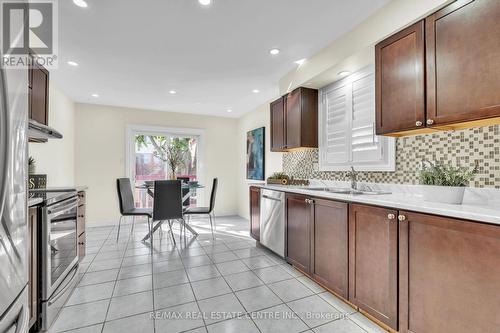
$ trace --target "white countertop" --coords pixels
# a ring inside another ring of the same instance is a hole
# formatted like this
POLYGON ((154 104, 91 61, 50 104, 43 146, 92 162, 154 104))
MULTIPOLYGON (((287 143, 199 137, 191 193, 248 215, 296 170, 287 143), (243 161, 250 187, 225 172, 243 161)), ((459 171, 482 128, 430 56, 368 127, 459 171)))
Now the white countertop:
POLYGON ((495 201, 483 200, 483 202, 467 203, 458 205, 430 202, 424 201, 421 195, 401 191, 390 194, 374 195, 358 195, 342 194, 320 191, 309 190, 298 186, 268 185, 264 184, 255 184, 257 187, 274 190, 307 195, 313 197, 331 199, 347 202, 358 203, 397 209, 437 215, 500 225, 500 204, 495 204, 495 201))

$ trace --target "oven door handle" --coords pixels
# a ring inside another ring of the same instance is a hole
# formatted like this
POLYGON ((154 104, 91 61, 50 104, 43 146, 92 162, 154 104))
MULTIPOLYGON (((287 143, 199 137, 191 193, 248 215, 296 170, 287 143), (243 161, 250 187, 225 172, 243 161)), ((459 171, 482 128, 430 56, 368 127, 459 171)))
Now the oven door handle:
POLYGON ((72 209, 78 206, 78 199, 74 199, 73 201, 69 202, 65 202, 56 206, 49 208, 48 213, 49 217, 55 217, 60 215, 64 212, 72 209))
MULTIPOLYGON (((55 303, 60 297, 64 295, 64 294, 71 286, 72 285, 71 282, 74 278, 76 275, 78 271, 78 265, 76 265, 73 269, 73 274, 64 288, 50 299, 48 302, 48 304, 49 306, 55 303)), ((68 274, 68 275, 69 276, 71 273, 68 274)))

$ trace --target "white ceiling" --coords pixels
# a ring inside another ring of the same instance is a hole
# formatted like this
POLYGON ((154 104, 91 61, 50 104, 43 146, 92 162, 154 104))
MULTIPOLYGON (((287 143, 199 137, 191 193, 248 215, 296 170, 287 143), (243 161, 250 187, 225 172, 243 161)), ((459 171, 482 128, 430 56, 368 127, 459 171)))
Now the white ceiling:
POLYGON ((59 1, 59 69, 51 71, 51 77, 62 90, 77 102, 90 103, 146 109, 237 117, 253 109, 278 95, 278 80, 295 66, 294 61, 311 56, 354 27, 389 0, 216 0, 208 7, 203 7, 195 0, 87 0, 88 8, 76 7, 71 0, 59 1), (282 51, 278 56, 269 55, 269 50, 276 47, 282 51), (66 64, 68 60, 76 61, 80 66, 73 67, 66 64), (170 95, 169 90, 176 90, 178 94, 170 95), (99 94, 99 98, 92 97, 93 92, 99 94), (252 93, 257 88, 261 93, 252 93), (228 113, 230 107, 234 112, 228 113))

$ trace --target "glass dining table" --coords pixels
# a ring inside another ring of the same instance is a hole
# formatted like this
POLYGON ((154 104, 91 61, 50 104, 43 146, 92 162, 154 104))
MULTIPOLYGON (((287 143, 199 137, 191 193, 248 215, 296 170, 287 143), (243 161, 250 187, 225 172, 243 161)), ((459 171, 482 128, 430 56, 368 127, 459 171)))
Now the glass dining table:
MULTIPOLYGON (((183 196, 181 202, 183 203, 190 198, 196 194, 196 190, 204 188, 204 186, 198 183, 194 184, 195 183, 182 183, 182 190, 187 191, 183 196)), ((148 182, 141 185, 136 186, 137 189, 141 189, 147 191, 148 195, 154 198, 154 182, 148 182)), ((183 220, 179 220, 185 227, 194 237, 199 236, 197 232, 183 220)), ((161 226, 164 221, 160 221, 153 227, 152 234, 161 226)), ((150 238, 149 232, 142 240, 144 241, 150 238)))

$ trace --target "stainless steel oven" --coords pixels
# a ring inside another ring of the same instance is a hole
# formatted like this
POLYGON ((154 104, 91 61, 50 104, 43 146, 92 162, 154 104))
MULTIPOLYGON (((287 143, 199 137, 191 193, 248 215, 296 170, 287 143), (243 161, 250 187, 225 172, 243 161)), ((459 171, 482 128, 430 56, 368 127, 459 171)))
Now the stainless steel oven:
POLYGON ((41 294, 42 312, 42 330, 47 330, 50 326, 71 293, 77 281, 78 257, 77 230, 77 215, 78 199, 76 191, 74 192, 48 192, 36 194, 43 196, 44 202, 42 209, 41 248, 41 284, 42 290, 41 294))

